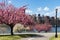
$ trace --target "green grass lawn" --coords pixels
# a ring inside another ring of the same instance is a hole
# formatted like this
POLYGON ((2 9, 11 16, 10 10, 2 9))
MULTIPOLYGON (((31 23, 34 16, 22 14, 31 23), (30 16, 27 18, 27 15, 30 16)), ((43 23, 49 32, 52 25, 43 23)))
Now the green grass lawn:
POLYGON ((19 36, 0 36, 0 40, 17 40, 22 38, 19 36))
POLYGON ((22 38, 34 36, 36 36, 36 35, 24 34, 22 35, 17 36, 19 35, 12 35, 14 36, 11 35, 7 36, 9 35, 5 36, 1 36, 0 34, 0 40, 20 40, 22 38))
POLYGON ((58 38, 55 38, 54 36, 49 39, 51 40, 60 40, 60 35, 58 35, 58 38))

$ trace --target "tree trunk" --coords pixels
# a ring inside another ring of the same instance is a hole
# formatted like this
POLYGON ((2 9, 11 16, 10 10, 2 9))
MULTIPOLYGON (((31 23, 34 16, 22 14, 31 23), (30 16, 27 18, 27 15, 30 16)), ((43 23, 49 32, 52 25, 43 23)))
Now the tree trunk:
POLYGON ((9 27, 11 28, 11 35, 13 35, 13 26, 9 27))
POLYGON ((14 25, 13 24, 9 24, 9 25, 11 29, 11 35, 13 35, 13 29, 14 25))

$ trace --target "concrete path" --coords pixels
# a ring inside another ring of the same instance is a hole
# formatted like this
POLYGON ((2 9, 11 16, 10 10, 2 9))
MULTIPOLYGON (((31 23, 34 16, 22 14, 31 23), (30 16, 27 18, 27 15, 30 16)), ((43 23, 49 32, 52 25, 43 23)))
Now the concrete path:
MULTIPOLYGON (((48 39, 56 34, 54 33, 42 33, 38 34, 35 35, 39 35, 41 36, 30 37, 20 39, 22 40, 50 40, 48 39)), ((59 32, 58 34, 60 34, 59 32)))

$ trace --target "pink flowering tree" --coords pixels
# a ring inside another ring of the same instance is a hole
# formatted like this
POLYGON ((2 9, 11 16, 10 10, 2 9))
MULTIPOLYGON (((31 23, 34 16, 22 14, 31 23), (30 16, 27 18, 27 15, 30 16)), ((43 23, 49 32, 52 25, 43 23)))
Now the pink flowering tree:
POLYGON ((24 25, 30 25, 33 24, 34 22, 33 22, 33 19, 29 15, 25 14, 26 7, 25 6, 22 6, 23 7, 17 8, 13 6, 11 3, 10 5, 4 7, 4 4, 0 4, 0 6, 2 6, 0 7, 0 23, 2 24, 3 23, 9 25, 11 29, 11 35, 13 35, 13 28, 16 23, 20 23, 24 25), (2 8, 1 7, 2 7, 2 8))

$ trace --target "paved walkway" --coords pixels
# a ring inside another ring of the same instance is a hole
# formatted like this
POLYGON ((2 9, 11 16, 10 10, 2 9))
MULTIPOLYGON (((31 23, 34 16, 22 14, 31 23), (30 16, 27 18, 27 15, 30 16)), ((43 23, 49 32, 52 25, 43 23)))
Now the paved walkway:
MULTIPOLYGON (((48 39, 56 34, 54 33, 41 33, 36 35, 40 35, 41 36, 30 37, 20 39, 22 40, 50 40, 48 39)), ((58 34, 60 34, 59 32, 58 34)))

